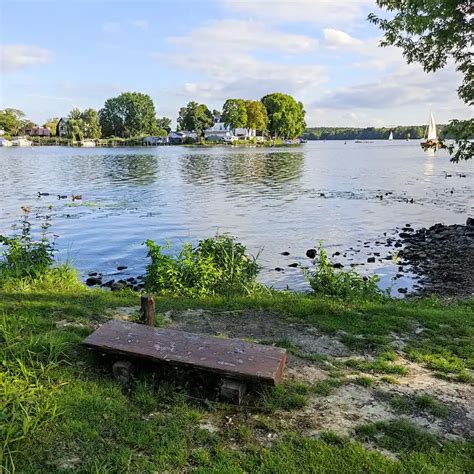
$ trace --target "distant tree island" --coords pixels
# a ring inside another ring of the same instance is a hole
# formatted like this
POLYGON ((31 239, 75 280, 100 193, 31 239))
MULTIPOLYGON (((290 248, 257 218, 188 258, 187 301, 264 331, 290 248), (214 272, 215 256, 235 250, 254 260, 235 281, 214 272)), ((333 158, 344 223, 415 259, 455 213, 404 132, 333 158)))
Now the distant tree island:
MULTIPOLYGON (((306 140, 387 140, 392 132, 394 139, 421 139, 425 136, 426 125, 412 125, 410 126, 382 127, 378 128, 374 127, 359 128, 355 127, 307 127, 301 137, 306 140)), ((443 135, 443 129, 446 125, 438 125, 438 130, 444 138, 451 138, 443 135)))

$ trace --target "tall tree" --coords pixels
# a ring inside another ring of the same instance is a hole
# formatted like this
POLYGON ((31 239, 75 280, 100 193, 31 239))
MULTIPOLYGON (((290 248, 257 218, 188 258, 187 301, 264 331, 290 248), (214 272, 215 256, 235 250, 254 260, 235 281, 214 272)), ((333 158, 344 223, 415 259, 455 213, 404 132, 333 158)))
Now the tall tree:
POLYGON ((43 125, 43 127, 45 127, 49 129, 51 133, 51 136, 56 136, 57 134, 57 125, 59 121, 59 118, 55 117, 53 118, 49 118, 43 125))
POLYGON ((230 126, 231 129, 235 131, 236 128, 242 128, 247 126, 247 110, 245 101, 242 99, 227 99, 223 105, 222 118, 226 126, 230 126))
POLYGON ((148 134, 153 134, 157 129, 155 108, 152 100, 149 95, 135 92, 125 92, 118 96, 107 100, 104 106, 99 112, 99 116, 100 122, 104 136, 130 137, 148 134))
MULTIPOLYGON (((384 38, 381 42, 381 46, 393 45, 401 48, 408 63, 419 62, 427 72, 432 72, 442 68, 446 65, 449 59, 453 59, 459 72, 464 76, 463 82, 458 89, 458 94, 468 105, 472 106, 474 102, 474 67, 473 63, 474 29, 474 10, 472 0, 376 0, 377 5, 394 14, 390 19, 379 17, 372 12, 367 19, 379 27, 384 33, 384 38)), ((461 121, 453 120, 444 131, 455 138, 456 144, 448 147, 452 155, 451 160, 455 162, 474 157, 474 144, 471 140, 474 136, 474 119, 461 121)))
POLYGON ((278 138, 295 138, 301 134, 304 130, 306 125, 304 117, 305 111, 301 102, 297 102, 294 98, 288 95, 280 93, 275 93, 264 96, 261 100, 266 110, 268 118, 268 129, 273 137, 278 138))
POLYGON ((171 125, 172 121, 170 118, 166 117, 160 117, 162 118, 157 118, 157 128, 160 130, 165 130, 169 133, 171 130, 171 125))
POLYGON ((25 114, 20 110, 11 108, 7 108, 0 111, 0 129, 4 130, 7 134, 13 136, 17 135, 21 132, 23 125, 23 121, 25 114))
POLYGON ((204 130, 212 126, 213 120, 211 112, 205 104, 198 104, 197 102, 191 101, 184 107, 179 109, 178 126, 180 130, 185 130, 193 132, 196 132, 199 137, 203 137, 204 130))
POLYGON ((267 126, 268 119, 267 115, 266 110, 262 102, 258 101, 253 101, 249 100, 245 102, 247 115, 247 122, 246 127, 250 129, 254 129, 257 131, 262 131, 266 130, 267 126))
POLYGON ((84 137, 92 139, 99 139, 102 133, 101 128, 98 112, 91 108, 89 108, 84 110, 81 114, 81 118, 83 122, 84 132, 84 137))

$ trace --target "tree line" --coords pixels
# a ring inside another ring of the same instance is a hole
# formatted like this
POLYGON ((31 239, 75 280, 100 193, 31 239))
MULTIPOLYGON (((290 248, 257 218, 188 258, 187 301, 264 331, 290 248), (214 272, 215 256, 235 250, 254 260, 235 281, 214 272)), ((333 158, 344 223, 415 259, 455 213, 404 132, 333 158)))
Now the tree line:
MULTIPOLYGON (((399 126, 390 128, 384 127, 377 128, 375 127, 360 128, 350 127, 313 127, 305 129, 302 138, 309 140, 371 140, 388 139, 392 131, 394 139, 422 139, 425 135, 426 125, 412 125, 410 126, 399 126)), ((438 131, 443 138, 452 138, 443 132, 446 125, 438 125, 438 131)))
MULTIPOLYGON (((233 132, 238 128, 254 129, 262 135, 278 138, 295 138, 303 132, 306 125, 304 105, 287 94, 273 93, 265 96, 260 100, 226 99, 222 111, 210 110, 206 105, 191 101, 184 107, 180 108, 177 121, 178 129, 196 133, 198 137, 203 138, 205 129, 211 128, 215 121, 222 120, 233 132)), ((165 117, 157 117, 155 106, 149 94, 134 92, 126 92, 114 97, 107 99, 103 108, 97 111, 91 107, 82 111, 76 108, 70 111, 64 123, 67 137, 73 140, 108 138, 112 137, 129 138, 149 135, 166 136, 171 130, 172 119, 165 117)), ((9 135, 19 135, 36 125, 24 118, 24 113, 15 109, 0 110, 0 127, 9 135)), ((56 117, 48 120, 42 125, 49 128, 53 136, 57 134, 57 127, 60 119, 56 117)))

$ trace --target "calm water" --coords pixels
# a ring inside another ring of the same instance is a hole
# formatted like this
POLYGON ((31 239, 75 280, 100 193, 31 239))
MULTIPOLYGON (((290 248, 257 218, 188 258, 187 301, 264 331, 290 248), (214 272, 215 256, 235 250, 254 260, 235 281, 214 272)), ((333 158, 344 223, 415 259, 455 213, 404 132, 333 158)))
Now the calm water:
MULTIPOLYGON (((417 227, 442 222, 447 224, 462 223, 473 213, 474 168, 472 163, 451 164, 446 152, 438 152, 434 158, 423 154, 418 142, 396 141, 359 144, 334 142, 311 142, 297 148, 268 149, 215 147, 207 149, 184 147, 109 149, 79 149, 59 147, 0 148, 0 233, 8 232, 21 213, 20 206, 29 206, 44 215, 52 204, 53 231, 59 236, 60 259, 70 259, 83 272, 95 270, 114 276, 118 265, 129 266, 124 275, 142 273, 147 261, 143 241, 149 238, 162 242, 169 240, 176 244, 213 235, 217 232, 229 232, 237 236, 254 254, 261 250, 262 281, 278 288, 304 288, 300 269, 287 267, 290 263, 310 264, 304 253, 320 241, 332 252, 349 250, 350 246, 361 251, 346 253, 344 264, 362 262, 375 250, 384 255, 391 249, 375 246, 365 247, 364 242, 374 242, 407 223, 417 227), (56 194, 82 194, 83 201, 58 200, 56 194), (37 198, 37 191, 50 192, 52 196, 37 198), (288 250, 291 256, 279 255, 288 250), (453 175, 445 178, 445 171, 453 175)), ((360 271, 377 272, 381 277, 381 285, 407 286, 407 279, 391 281, 397 267, 389 261, 361 266, 360 271)))

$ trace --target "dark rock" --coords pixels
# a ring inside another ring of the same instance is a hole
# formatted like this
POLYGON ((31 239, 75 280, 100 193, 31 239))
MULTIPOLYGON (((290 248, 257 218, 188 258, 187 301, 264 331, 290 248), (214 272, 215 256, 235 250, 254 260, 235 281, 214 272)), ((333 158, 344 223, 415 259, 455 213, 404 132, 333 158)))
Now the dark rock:
POLYGON ((276 271, 280 272, 284 270, 283 269, 279 267, 276 267, 275 270, 276 271))
POLYGON ((126 280, 131 283, 135 283, 136 281, 137 280, 133 277, 131 277, 126 280))
POLYGON ((339 253, 341 252, 337 251, 333 253, 332 256, 338 256, 341 254, 339 253))
POLYGON ((281 255, 285 256, 289 256, 290 254, 290 252, 286 251, 282 252, 281 251, 281 255))
POLYGON ((402 247, 402 243, 401 242, 397 242, 393 245, 397 248, 398 248, 402 247))
POLYGON ((374 263, 375 261, 375 257, 368 257, 367 260, 368 263, 374 263))
POLYGON ((408 292, 407 288, 398 288, 397 291, 402 294, 406 294, 408 292))
POLYGON ((121 271, 126 269, 129 267, 125 266, 121 265, 122 266, 118 266, 117 269, 119 271, 121 271))
POLYGON ((399 235, 399 237, 403 239, 410 238, 411 236, 410 234, 405 232, 401 232, 399 235))
POLYGON ((93 277, 89 277, 88 279, 87 277, 86 284, 89 286, 101 285, 102 283, 102 282, 101 278, 93 277))
POLYGON ((96 272, 90 272, 89 271, 88 276, 93 277, 98 275, 98 273, 96 272))
POLYGON ((306 256, 311 259, 314 259, 316 257, 317 253, 316 249, 308 249, 306 252, 306 256))
POLYGON ((290 267, 294 268, 298 267, 298 263, 294 262, 296 263, 292 263, 287 266, 290 267))
POLYGON ((341 263, 337 262, 338 263, 334 263, 332 266, 334 267, 332 268, 341 269, 345 266, 341 263))
POLYGON ((470 217, 468 217, 466 221, 466 226, 470 227, 474 227, 474 218, 470 217))

